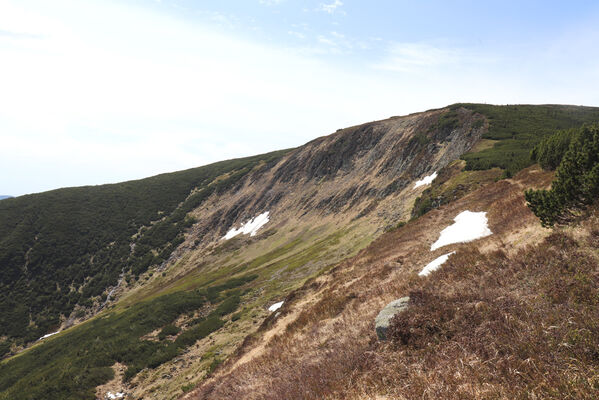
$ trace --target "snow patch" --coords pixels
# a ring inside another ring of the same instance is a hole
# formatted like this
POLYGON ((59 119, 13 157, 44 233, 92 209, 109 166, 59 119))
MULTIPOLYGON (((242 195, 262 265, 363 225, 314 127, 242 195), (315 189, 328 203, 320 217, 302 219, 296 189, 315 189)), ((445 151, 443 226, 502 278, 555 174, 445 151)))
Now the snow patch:
POLYGON ((262 227, 269 222, 269 210, 249 220, 238 229, 232 227, 222 239, 227 240, 232 238, 240 234, 250 234, 250 236, 255 236, 258 230, 262 227))
POLYGON ((432 272, 438 269, 446 262, 450 255, 454 254, 456 252, 455 251, 443 255, 437 258, 425 266, 418 275, 421 276, 427 276, 432 272))
POLYGON ((50 333, 43 336, 38 339, 39 340, 37 341, 42 340, 51 336, 58 334, 61 331, 55 331, 57 332, 50 333))
POLYGON ((464 243, 468 242, 491 235, 492 233, 488 226, 488 220, 486 216, 486 212, 478 212, 464 211, 454 218, 454 224, 449 226, 442 231, 441 231, 439 239, 431 246, 431 251, 450 244, 457 243, 464 243))
POLYGON ((268 309, 271 312, 277 311, 284 303, 284 301, 280 301, 282 302, 278 302, 271 305, 268 309))
POLYGON ((428 176, 427 176, 422 179, 415 182, 414 188, 418 188, 418 187, 431 184, 434 179, 438 176, 437 172, 436 171, 432 174, 428 176))
POLYGON ((107 392, 105 398, 108 399, 120 399, 125 397, 125 393, 123 392, 118 392, 113 394, 112 392, 107 392))

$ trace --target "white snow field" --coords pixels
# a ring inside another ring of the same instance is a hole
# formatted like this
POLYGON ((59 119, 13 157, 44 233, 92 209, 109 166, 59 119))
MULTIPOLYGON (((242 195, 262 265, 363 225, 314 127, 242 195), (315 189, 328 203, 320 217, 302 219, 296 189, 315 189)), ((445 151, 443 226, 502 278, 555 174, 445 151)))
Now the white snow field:
POLYGON ((240 234, 250 234, 250 236, 255 236, 258 230, 262 227, 269 222, 269 210, 249 220, 238 229, 232 227, 222 239, 228 240, 240 234))
POLYGON ((418 188, 418 187, 431 184, 434 179, 438 176, 437 172, 436 171, 432 174, 428 176, 427 176, 422 179, 415 182, 414 188, 418 188))
POLYGON ((464 211, 455 217, 454 224, 449 226, 442 231, 441 231, 439 239, 431 245, 431 251, 432 251, 444 246, 455 243, 464 243, 468 242, 491 235, 492 233, 488 226, 488 220, 486 216, 486 212, 478 212, 464 211))
POLYGON ((282 302, 278 302, 271 305, 268 309, 271 312, 273 312, 279 309, 284 303, 284 301, 280 301, 282 302))
POLYGON ((121 392, 114 393, 114 394, 111 392, 107 392, 106 397, 108 399, 120 399, 125 397, 125 393, 121 392))
POLYGON ((37 341, 42 340, 49 337, 59 333, 61 331, 55 331, 57 332, 50 333, 43 336, 38 339, 39 340, 37 341))
POLYGON ((427 276, 432 272, 438 269, 448 260, 449 256, 455 253, 455 251, 443 255, 437 258, 428 264, 420 271, 418 275, 421 276, 427 276))

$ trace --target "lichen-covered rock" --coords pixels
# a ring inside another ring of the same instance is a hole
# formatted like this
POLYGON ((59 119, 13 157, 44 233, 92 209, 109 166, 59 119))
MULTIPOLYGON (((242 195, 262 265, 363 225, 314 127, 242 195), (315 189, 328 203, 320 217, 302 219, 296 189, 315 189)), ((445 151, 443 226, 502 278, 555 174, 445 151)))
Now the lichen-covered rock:
POLYGON ((375 320, 375 329, 379 340, 385 340, 388 338, 386 336, 388 328, 389 328, 391 319, 397 314, 405 310, 408 306, 410 298, 408 297, 404 297, 395 300, 391 302, 380 311, 375 320))

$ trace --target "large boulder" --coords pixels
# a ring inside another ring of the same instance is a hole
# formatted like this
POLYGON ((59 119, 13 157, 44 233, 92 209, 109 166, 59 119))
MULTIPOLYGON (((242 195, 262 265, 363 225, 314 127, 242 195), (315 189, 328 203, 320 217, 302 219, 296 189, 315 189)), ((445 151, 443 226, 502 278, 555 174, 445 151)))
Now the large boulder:
POLYGON ((410 297, 402 297, 391 302, 380 311, 375 320, 375 329, 379 340, 385 340, 387 339, 386 335, 392 319, 395 315, 407 309, 409 303, 410 297))

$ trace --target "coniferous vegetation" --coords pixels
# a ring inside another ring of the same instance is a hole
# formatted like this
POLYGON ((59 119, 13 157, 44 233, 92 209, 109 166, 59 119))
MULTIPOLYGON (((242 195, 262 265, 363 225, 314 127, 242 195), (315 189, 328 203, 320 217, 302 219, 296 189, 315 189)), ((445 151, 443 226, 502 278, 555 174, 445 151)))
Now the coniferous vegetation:
POLYGON ((4 200, 0 204, 0 336, 5 335, 19 343, 31 342, 59 326, 61 316, 68 316, 76 305, 91 306, 94 299, 101 302, 106 288, 115 285, 121 276, 129 272, 138 276, 151 266, 161 264, 183 240, 185 230, 195 221, 186 215, 211 195, 231 188, 259 164, 276 162, 288 150, 284 150, 263 155, 221 162, 198 168, 117 184, 62 189, 4 200))
POLYGON ((94 388, 115 377, 111 368, 117 361, 126 365, 125 379, 130 379, 144 368, 155 368, 177 356, 183 350, 223 326, 222 316, 235 311, 240 301, 239 292, 227 293, 229 289, 239 287, 254 278, 243 277, 239 279, 232 279, 219 286, 187 292, 178 292, 137 304, 121 312, 112 312, 87 322, 76 328, 65 332, 0 365, 0 399, 95 399, 94 388), (186 329, 173 341, 153 341, 140 339, 145 335, 162 326, 159 336, 175 335, 181 330, 172 323, 180 315, 189 314, 207 304, 206 292, 213 293, 224 300, 207 317, 192 321, 186 329))
POLYGON ((0 358, 6 354, 10 351, 10 343, 6 341, 2 341, 4 342, 0 342, 0 358))
POLYGON ((530 208, 540 219, 543 226, 550 226, 557 222, 566 222, 576 216, 579 211, 596 202, 599 196, 599 124, 585 126, 574 132, 558 132, 553 139, 548 139, 533 155, 548 165, 560 160, 555 179, 550 190, 528 190, 525 195, 530 208), (570 142, 569 146, 562 158, 563 147, 566 141, 570 142))
POLYGON ((520 105, 498 106, 482 104, 454 104, 451 109, 462 107, 473 110, 485 116, 489 122, 489 128, 482 138, 498 141, 493 147, 479 152, 467 153, 461 157, 467 162, 466 170, 485 170, 496 167, 506 170, 506 177, 513 176, 517 172, 535 163, 530 157, 530 152, 538 143, 558 130, 565 130, 579 127, 586 123, 591 123, 599 120, 599 108, 591 107, 581 107, 554 105, 520 105))
POLYGON ((177 334, 179 333, 181 329, 175 325, 171 324, 170 324, 163 327, 158 336, 159 340, 163 340, 167 338, 168 336, 172 336, 177 334))
POLYGON ((531 160, 538 162, 543 169, 548 170, 555 170, 559 165, 564 155, 568 149, 572 140, 572 137, 576 134, 577 129, 559 131, 552 135, 542 140, 531 152, 531 160))

